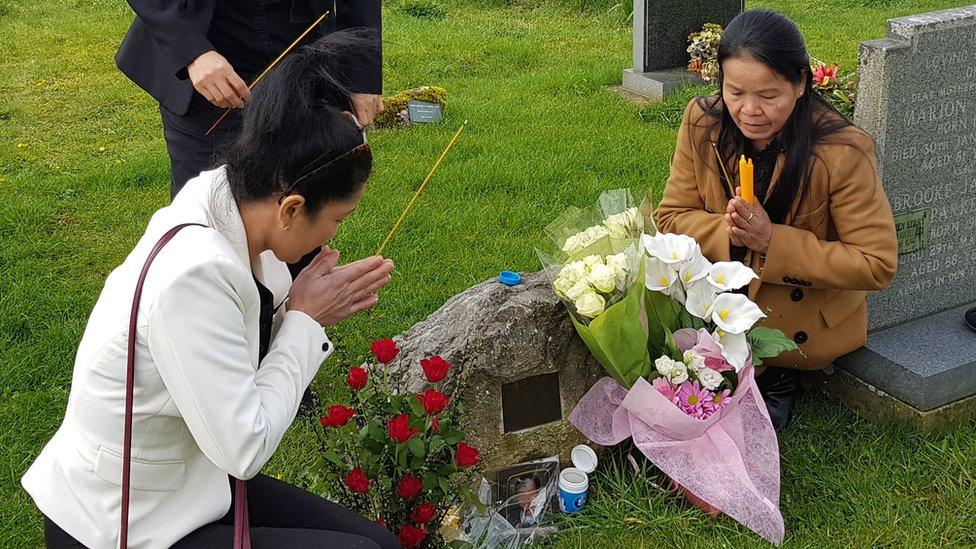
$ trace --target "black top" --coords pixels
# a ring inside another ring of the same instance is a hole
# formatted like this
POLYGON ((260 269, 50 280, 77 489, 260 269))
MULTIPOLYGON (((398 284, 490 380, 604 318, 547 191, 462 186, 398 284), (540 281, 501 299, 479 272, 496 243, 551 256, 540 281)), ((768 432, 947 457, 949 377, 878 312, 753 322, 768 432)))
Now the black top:
POLYGON ((260 299, 259 328, 259 361, 263 360, 267 353, 269 348, 275 310, 273 299, 273 293, 262 284, 255 277, 254 281, 259 293, 260 299))
MULTIPOLYGON (((307 0, 217 0, 212 25, 207 37, 216 51, 223 54, 241 78, 248 84, 262 71, 296 38, 308 27, 311 7, 307 0)), ((304 39, 304 43, 319 37, 321 33, 313 31, 304 39)), ((322 14, 316 14, 312 21, 322 14)))

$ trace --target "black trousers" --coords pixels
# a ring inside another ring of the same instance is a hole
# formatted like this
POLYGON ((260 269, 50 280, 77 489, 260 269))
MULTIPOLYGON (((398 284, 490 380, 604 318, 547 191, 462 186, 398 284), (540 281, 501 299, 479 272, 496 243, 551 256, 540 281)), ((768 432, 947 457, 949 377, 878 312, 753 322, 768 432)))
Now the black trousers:
MULTIPOLYGON (((395 537, 383 527, 357 514, 294 486, 264 475, 259 475, 247 482, 247 493, 251 541, 253 549, 310 548, 395 549, 400 546, 395 537)), ((203 526, 177 542, 173 547, 185 549, 231 547, 233 540, 233 505, 227 514, 216 522, 203 526)), ((85 547, 45 517, 45 543, 47 548, 66 548, 85 547)), ((231 489, 234 493, 234 483, 231 478, 231 489)))
POLYGON ((214 106, 198 93, 194 93, 187 113, 179 116, 160 105, 164 136, 171 163, 171 198, 175 196, 185 183, 203 171, 211 169, 219 165, 218 151, 222 145, 236 136, 239 130, 241 118, 240 110, 234 108, 209 136, 205 135, 217 119, 223 114, 224 110, 214 106))

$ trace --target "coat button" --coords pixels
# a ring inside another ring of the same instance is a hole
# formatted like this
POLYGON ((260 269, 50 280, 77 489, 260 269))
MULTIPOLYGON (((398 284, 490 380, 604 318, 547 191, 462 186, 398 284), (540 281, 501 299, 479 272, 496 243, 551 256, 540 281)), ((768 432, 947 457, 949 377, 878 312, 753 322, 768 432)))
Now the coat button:
POLYGON ((802 344, 806 342, 808 338, 807 334, 803 331, 799 331, 795 334, 794 339, 794 341, 798 344, 802 344))
POLYGON ((327 341, 322 344, 322 351, 326 353, 330 352, 332 348, 332 345, 330 341, 327 341))
POLYGON ((798 288, 795 288, 791 293, 791 297, 792 301, 797 302, 801 301, 803 299, 804 295, 803 290, 798 288))

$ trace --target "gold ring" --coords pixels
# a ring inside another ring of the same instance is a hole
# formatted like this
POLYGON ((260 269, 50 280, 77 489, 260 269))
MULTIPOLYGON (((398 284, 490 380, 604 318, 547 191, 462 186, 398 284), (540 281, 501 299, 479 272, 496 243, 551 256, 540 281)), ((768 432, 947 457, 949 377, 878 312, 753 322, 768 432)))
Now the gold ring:
POLYGON ((753 217, 754 216, 754 212, 753 212, 749 214, 751 215, 747 218, 747 221, 751 221, 751 220, 753 217))

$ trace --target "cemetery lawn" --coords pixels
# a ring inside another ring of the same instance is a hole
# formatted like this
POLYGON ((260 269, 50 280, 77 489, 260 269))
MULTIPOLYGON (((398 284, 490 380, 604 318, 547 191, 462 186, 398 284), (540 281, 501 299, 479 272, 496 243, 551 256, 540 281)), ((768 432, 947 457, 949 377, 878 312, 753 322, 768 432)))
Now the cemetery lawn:
MULTIPOLYGON (((348 260, 373 253, 457 125, 469 119, 468 129, 387 251, 398 266, 378 308, 330 331, 341 350, 322 370, 314 385, 326 400, 342 366, 363 357, 371 339, 396 335, 438 308, 447 298, 506 269, 537 270, 533 246, 542 241, 542 227, 567 206, 590 204, 602 190, 627 186, 638 197, 648 185, 660 192, 666 177, 682 100, 653 107, 639 107, 610 92, 631 60, 630 24, 614 1, 438 1, 445 18, 417 18, 425 2, 387 1, 385 8, 385 84, 388 92, 434 83, 449 90, 447 120, 440 125, 374 133, 371 137, 377 165, 364 202, 334 243, 348 260)), ((122 0, 0 1, 0 297, 0 547, 39 547, 42 543, 42 520, 18 480, 59 424, 66 404, 75 349, 104 278, 124 257, 141 234, 149 214, 168 202, 168 165, 156 104, 117 71, 111 58, 133 15, 122 0)), ((868 424, 820 395, 806 395, 792 427, 781 437, 783 472, 782 501, 789 547, 976 545, 976 429, 972 425, 940 438, 908 428, 868 424)), ((603 466, 591 486, 591 502, 583 514, 563 522, 567 530, 554 542, 560 547, 681 546, 763 546, 760 539, 729 519, 712 520, 613 466, 603 466)), ((798 22, 815 57, 853 68, 859 41, 884 36, 886 18, 969 4, 951 0, 759 0, 746 6, 780 8, 798 22)), ((265 472, 301 484, 303 467, 313 460, 314 437, 306 424, 296 423, 265 472)))

